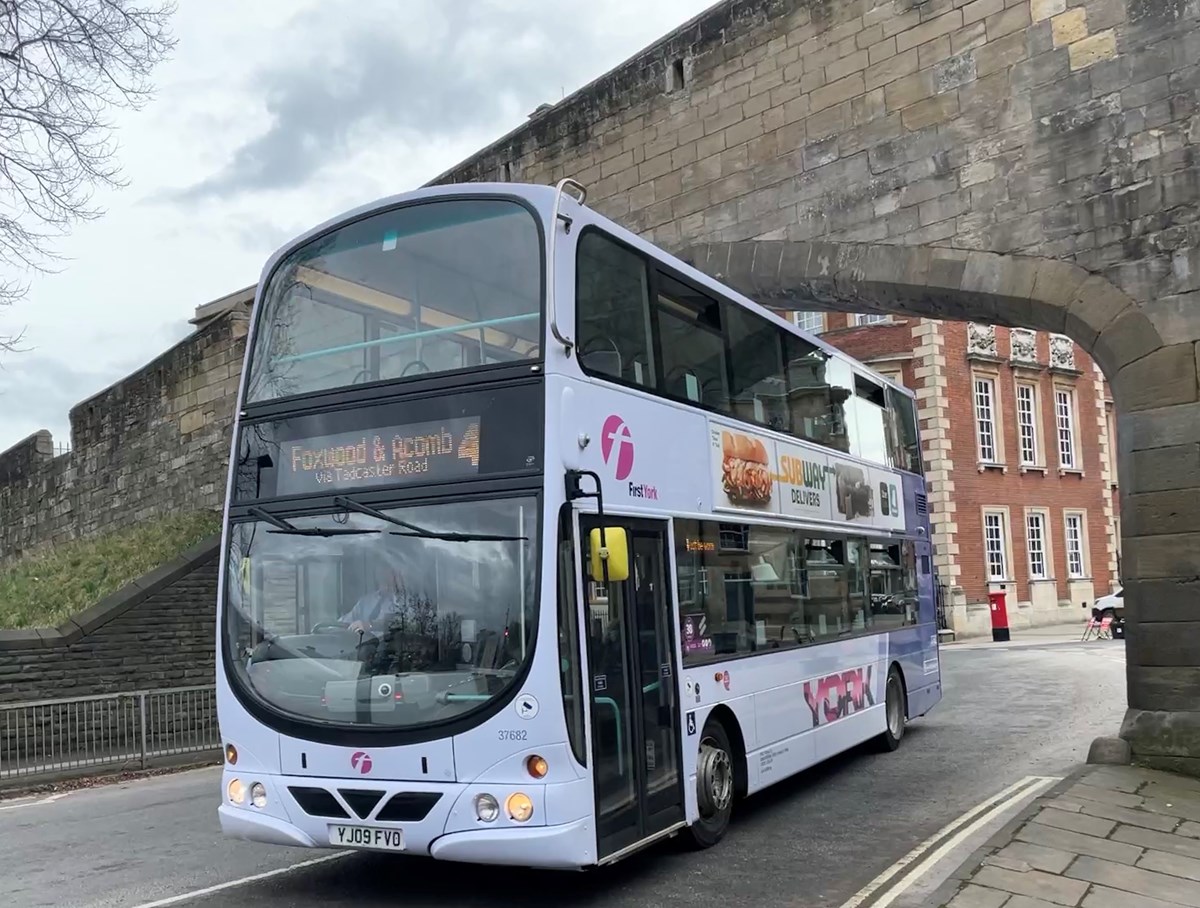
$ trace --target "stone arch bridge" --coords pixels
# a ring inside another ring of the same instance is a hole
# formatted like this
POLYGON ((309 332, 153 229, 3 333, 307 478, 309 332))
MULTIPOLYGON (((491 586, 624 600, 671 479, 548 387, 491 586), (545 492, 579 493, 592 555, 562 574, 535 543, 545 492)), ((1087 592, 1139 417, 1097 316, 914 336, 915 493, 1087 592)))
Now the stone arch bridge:
POLYGON ((1129 709, 1122 732, 1139 759, 1200 774, 1200 118, 1200 0, 725 0, 559 104, 541 106, 522 127, 431 182, 505 179, 548 183, 569 175, 585 184, 595 207, 747 293, 774 306, 891 312, 1040 329, 1068 335, 1090 353, 1110 382, 1117 407, 1123 560, 1130 627, 1127 643, 1129 709))

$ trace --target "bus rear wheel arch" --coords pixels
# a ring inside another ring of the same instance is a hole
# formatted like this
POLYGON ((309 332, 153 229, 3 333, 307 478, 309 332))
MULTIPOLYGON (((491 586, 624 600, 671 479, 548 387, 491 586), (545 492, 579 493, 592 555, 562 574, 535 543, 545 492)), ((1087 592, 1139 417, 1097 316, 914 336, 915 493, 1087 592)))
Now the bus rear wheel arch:
POLYGON ((741 732, 735 717, 727 708, 719 707, 708 716, 699 737, 696 770, 696 789, 698 817, 689 827, 690 845, 702 849, 714 846, 723 838, 729 826, 734 802, 746 794, 747 785, 745 749, 741 732))

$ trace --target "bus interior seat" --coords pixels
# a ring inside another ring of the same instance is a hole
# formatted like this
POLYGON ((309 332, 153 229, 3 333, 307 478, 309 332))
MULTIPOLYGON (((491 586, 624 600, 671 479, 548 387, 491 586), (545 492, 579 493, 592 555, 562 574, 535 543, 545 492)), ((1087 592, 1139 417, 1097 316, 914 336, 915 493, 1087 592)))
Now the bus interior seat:
POLYGON ((588 338, 582 345, 578 354, 581 363, 585 364, 588 369, 619 378, 623 378, 623 358, 616 340, 609 335, 599 334, 588 338))

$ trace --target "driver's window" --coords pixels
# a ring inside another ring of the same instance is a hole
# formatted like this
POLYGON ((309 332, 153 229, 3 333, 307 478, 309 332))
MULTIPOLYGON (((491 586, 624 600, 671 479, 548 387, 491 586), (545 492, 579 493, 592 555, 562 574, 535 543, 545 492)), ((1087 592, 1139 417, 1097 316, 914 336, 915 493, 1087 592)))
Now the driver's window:
POLYGON ((608 376, 646 387, 655 387, 656 371, 652 345, 647 270, 645 262, 639 255, 594 231, 587 231, 579 240, 577 262, 577 326, 579 358, 581 365, 587 373, 608 376))

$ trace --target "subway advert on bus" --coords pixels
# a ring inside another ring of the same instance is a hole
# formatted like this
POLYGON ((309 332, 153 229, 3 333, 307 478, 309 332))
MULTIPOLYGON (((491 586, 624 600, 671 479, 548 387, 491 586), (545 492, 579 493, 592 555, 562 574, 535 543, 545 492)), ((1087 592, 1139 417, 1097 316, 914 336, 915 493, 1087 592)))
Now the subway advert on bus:
POLYGON ((831 455, 825 451, 798 443, 785 442, 709 420, 712 455, 714 506, 715 510, 752 511, 830 522, 846 522, 889 529, 904 528, 899 475, 885 468, 874 467, 831 455))

